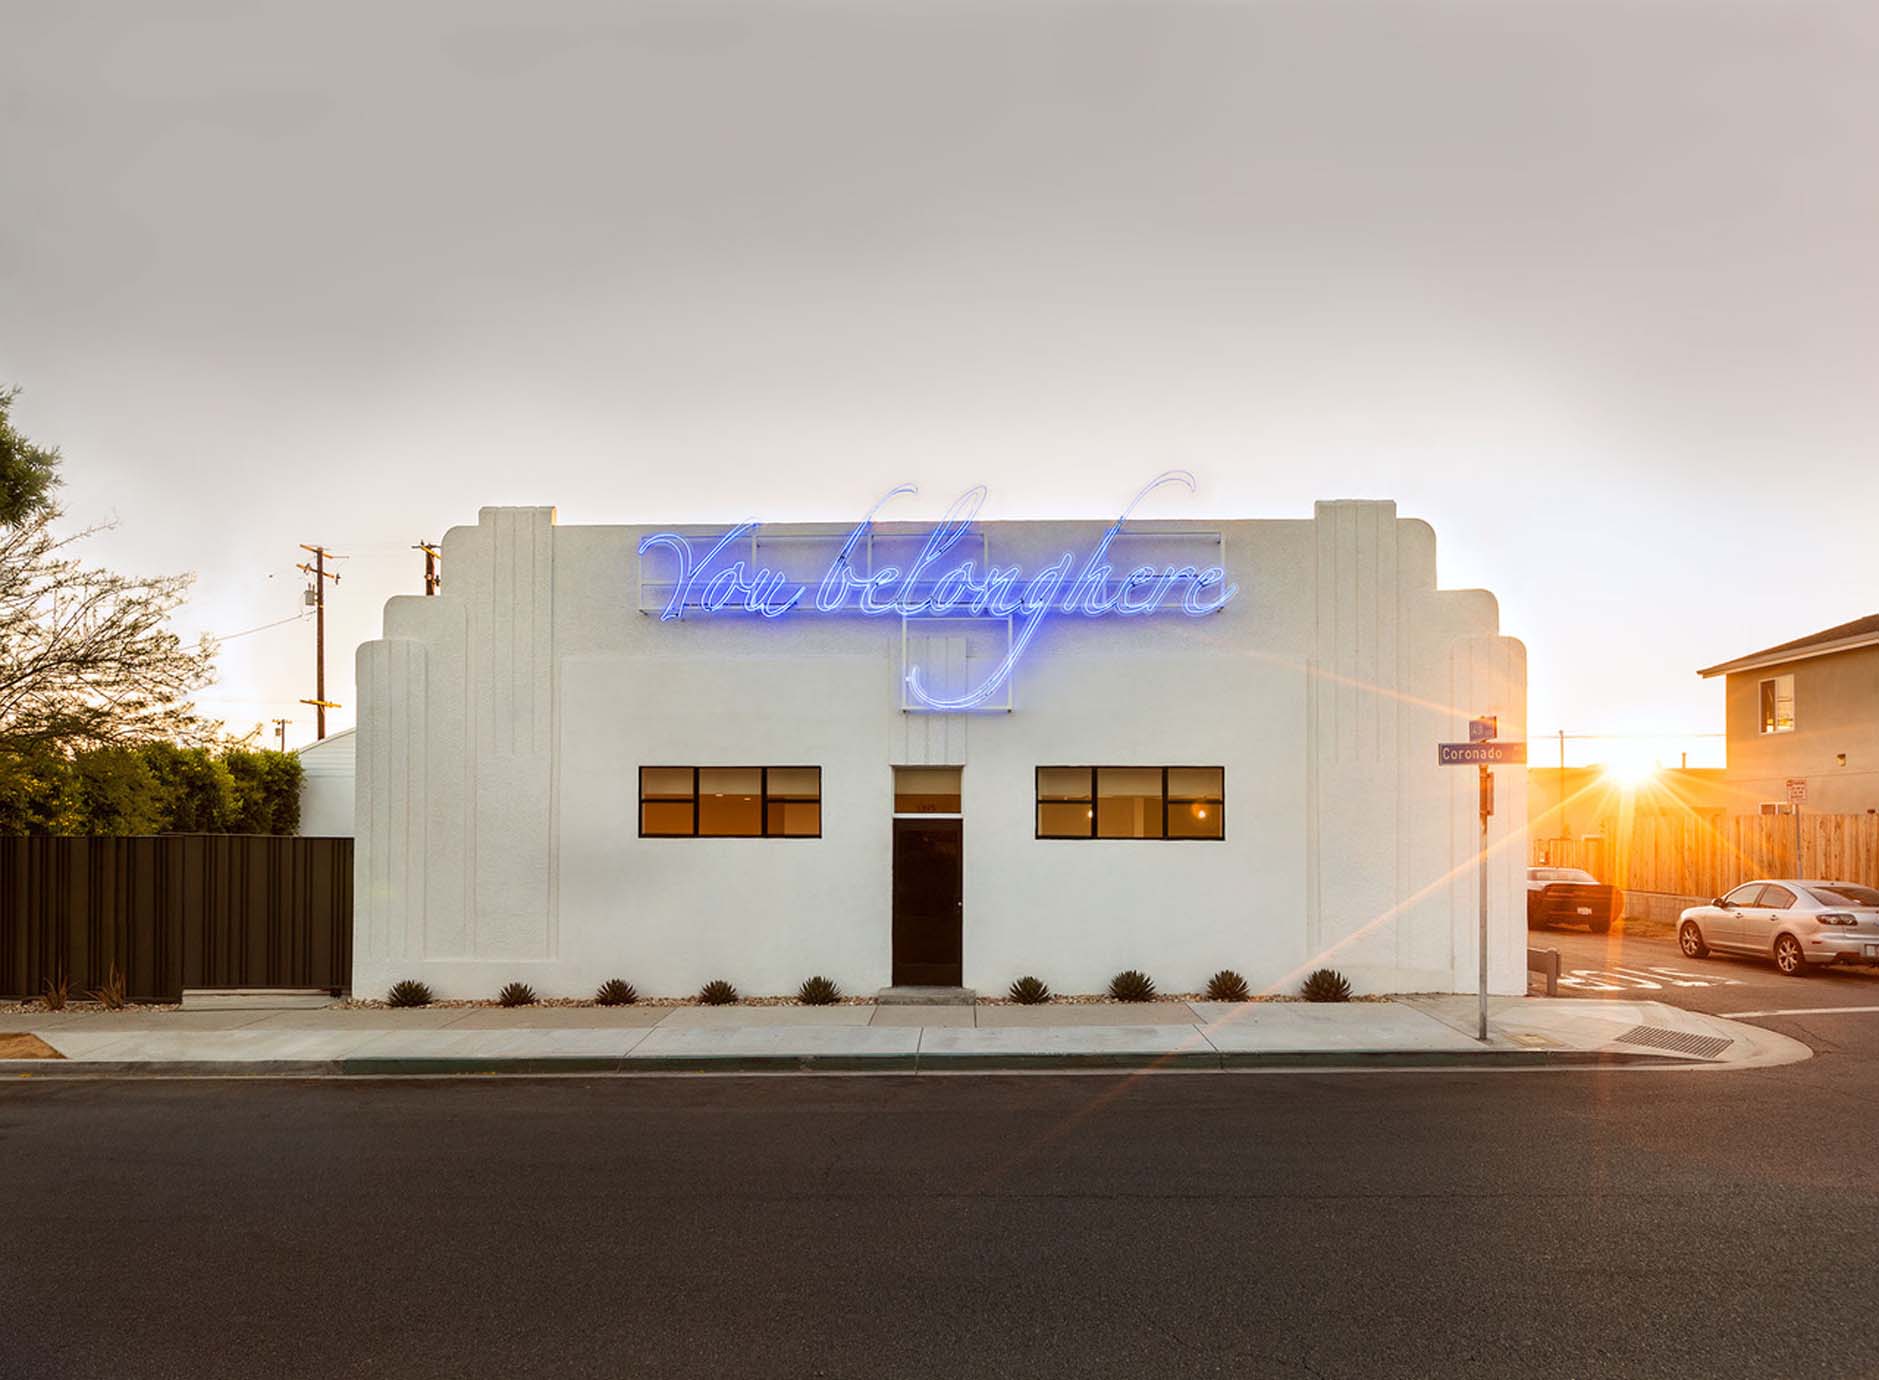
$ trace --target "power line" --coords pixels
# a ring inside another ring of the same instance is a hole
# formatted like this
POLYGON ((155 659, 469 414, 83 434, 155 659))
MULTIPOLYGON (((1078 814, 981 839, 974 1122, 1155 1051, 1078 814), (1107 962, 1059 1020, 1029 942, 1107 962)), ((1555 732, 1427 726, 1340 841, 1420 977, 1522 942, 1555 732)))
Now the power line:
POLYGON ((290 623, 304 621, 306 614, 302 612, 279 620, 225 635, 209 634, 211 638, 219 643, 233 640, 290 623))
POLYGON ((1569 741, 1651 740, 1705 738, 1726 738, 1727 734, 1723 732, 1670 731, 1655 732, 1609 733, 1561 733, 1557 731, 1544 734, 1546 738, 1556 739, 1562 737, 1569 741))

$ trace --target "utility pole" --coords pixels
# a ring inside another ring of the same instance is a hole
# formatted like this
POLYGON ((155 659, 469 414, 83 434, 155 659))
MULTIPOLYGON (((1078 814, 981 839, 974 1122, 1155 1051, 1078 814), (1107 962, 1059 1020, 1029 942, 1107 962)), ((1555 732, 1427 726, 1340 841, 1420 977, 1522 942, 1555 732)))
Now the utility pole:
POLYGON ((424 583, 426 596, 436 595, 441 585, 441 576, 438 569, 441 559, 441 553, 437 547, 427 542, 420 542, 412 548, 424 552, 424 583))
POLYGON ((286 752, 285 739, 286 728, 291 721, 285 718, 276 718, 271 721, 276 728, 280 752, 286 752))
POLYGON ((313 564, 298 563, 296 568, 308 574, 313 582, 309 592, 316 611, 316 693, 314 698, 299 701, 316 707, 316 740, 323 740, 326 735, 326 709, 341 707, 325 699, 324 678, 324 605, 325 581, 329 579, 338 584, 339 574, 325 571, 325 561, 329 554, 322 545, 301 544, 300 549, 313 553, 313 564))
POLYGON ((1571 832, 1566 819, 1566 785, 1565 770, 1566 766, 1565 747, 1566 736, 1562 728, 1558 733, 1559 767, 1558 788, 1560 812, 1560 833, 1562 838, 1571 839, 1571 832))

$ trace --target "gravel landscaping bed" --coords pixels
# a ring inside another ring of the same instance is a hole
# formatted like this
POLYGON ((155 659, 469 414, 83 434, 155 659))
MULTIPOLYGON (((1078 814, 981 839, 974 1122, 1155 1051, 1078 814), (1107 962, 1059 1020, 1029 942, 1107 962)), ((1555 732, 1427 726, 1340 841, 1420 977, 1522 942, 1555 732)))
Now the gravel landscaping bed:
MULTIPOLYGON (((1043 1005, 1132 1005, 1103 994, 1053 994, 1043 1005)), ((458 1009, 500 1009, 501 1002, 491 999, 439 999, 428 1004, 430 1008, 458 1009)), ((643 1007, 666 1008, 701 1006, 696 995, 677 997, 641 997, 635 1004, 643 1007)), ((795 996, 743 997, 731 1005, 746 1007, 804 1006, 795 996)), ((538 999, 533 1005, 540 1008, 589 1008, 599 1005, 592 998, 552 997, 538 999)), ((0 1002, 0 1014, 50 1011, 41 1000, 0 1002)), ((391 1010, 383 998, 348 998, 338 1003, 340 1009, 391 1010)), ((113 1009, 91 1000, 68 1000, 62 1010, 74 1014, 97 1014, 113 1009)), ((144 1013, 181 1011, 180 1003, 128 1003, 118 1010, 144 1013)), ((1153 1000, 1171 1002, 1208 1002, 1204 992, 1161 993, 1153 1000)), ((1254 994, 1247 1001, 1257 1003, 1282 1003, 1303 1001, 1294 994, 1254 994)), ((849 995, 831 1005, 876 1006, 874 996, 849 995)), ((1020 1005, 1007 996, 981 995, 975 1004, 983 1006, 1020 1005)), ((1360 995, 1349 998, 1354 1002, 1379 1002, 1391 1000, 1386 995, 1360 995)))
MULTIPOLYGON (((1033 1005, 1136 1005, 1102 994, 1053 994, 1047 1001, 1033 1005)), ((791 995, 743 997, 725 1006, 752 1007, 790 1007, 807 1005, 791 995)), ((437 999, 428 1004, 429 1008, 457 1009, 501 1009, 501 1002, 492 999, 437 999)), ((655 1008, 674 1008, 707 1005, 694 996, 675 997, 640 997, 634 1005, 655 1008)), ((556 997, 539 999, 531 1005, 538 1008, 590 1008, 600 1005, 591 998, 556 997)), ((1201 992, 1159 993, 1153 1000, 1159 1002, 1206 1002, 1212 1000, 1201 992)), ((350 998, 339 1004, 347 1009, 391 1009, 387 1000, 350 998)), ((1305 1000, 1294 994, 1255 994, 1246 1000, 1251 1003, 1293 1003, 1305 1000)), ((875 1006, 876 998, 871 996, 845 996, 828 1005, 855 1006, 875 1006)), ((1023 1005, 1006 996, 979 995, 975 1004, 982 1006, 1023 1005)), ((1385 1002, 1391 999, 1388 995, 1353 995, 1350 1002, 1385 1002)), ((171 1007, 151 1007, 139 1009, 178 1009, 171 1007)))
MULTIPOLYGON (((695 995, 682 997, 641 997, 631 1004, 643 1007, 668 1008, 705 1005, 695 995)), ((501 1008, 500 1001, 492 999, 437 999, 427 1004, 431 1008, 466 1009, 501 1008)), ((529 1005, 540 1008, 589 1008, 601 1005, 592 998, 544 997, 529 1005)), ((757 1007, 806 1005, 793 996, 741 997, 731 1005, 757 1007)), ((349 998, 340 1004, 349 1009, 391 1009, 387 1000, 349 998)), ((844 996, 827 1005, 870 1006, 876 1003, 872 996, 844 996)))
MULTIPOLYGON (((179 1011, 183 1008, 177 1003, 147 1003, 131 1001, 118 1008, 108 1007, 98 1001, 75 999, 67 999, 60 1011, 78 1014, 92 1014, 115 1010, 142 1012, 158 1012, 179 1011)), ((42 1001, 43 1000, 0 1002, 0 1013, 40 1012, 54 1010, 42 1001)))

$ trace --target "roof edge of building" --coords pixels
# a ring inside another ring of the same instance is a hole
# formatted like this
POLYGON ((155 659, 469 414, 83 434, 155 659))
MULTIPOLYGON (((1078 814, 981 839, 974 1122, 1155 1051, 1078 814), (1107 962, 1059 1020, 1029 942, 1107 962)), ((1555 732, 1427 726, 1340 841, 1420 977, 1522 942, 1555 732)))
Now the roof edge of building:
MULTIPOLYGON (((1745 671, 1766 668, 1870 646, 1879 646, 1879 626, 1873 626, 1861 632, 1821 641, 1806 639, 1793 643, 1783 644, 1699 670, 1699 676, 1705 678, 1745 671)), ((1858 624, 1879 624, 1879 614, 1870 619, 1858 620, 1858 624)))

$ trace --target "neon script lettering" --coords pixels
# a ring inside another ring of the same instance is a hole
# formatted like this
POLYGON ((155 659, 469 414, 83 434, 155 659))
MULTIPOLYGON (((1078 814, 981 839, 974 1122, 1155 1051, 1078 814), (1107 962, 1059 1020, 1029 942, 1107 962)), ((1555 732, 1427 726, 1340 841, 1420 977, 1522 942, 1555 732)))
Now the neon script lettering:
POLYGON ((1012 618, 1009 650, 981 684, 959 697, 941 697, 924 686, 917 666, 906 676, 909 695, 927 709, 956 712, 975 708, 1004 688, 1050 612, 1095 618, 1147 616, 1166 611, 1198 617, 1218 612, 1239 592, 1221 566, 1141 565, 1118 577, 1108 553, 1133 512, 1151 492, 1173 483, 1196 489, 1192 474, 1169 470, 1145 486, 1083 559, 1069 551, 1031 575, 1021 567, 948 557, 972 529, 988 492, 980 485, 961 495, 927 536, 917 557, 905 566, 887 565, 862 573, 854 562, 883 506, 916 490, 908 484, 894 486, 849 532, 814 589, 736 554, 758 529, 756 521, 745 522, 713 539, 694 539, 669 531, 646 536, 638 553, 668 552, 674 570, 661 621, 680 619, 687 609, 709 612, 745 612, 776 620, 793 611, 871 616, 1012 618))

